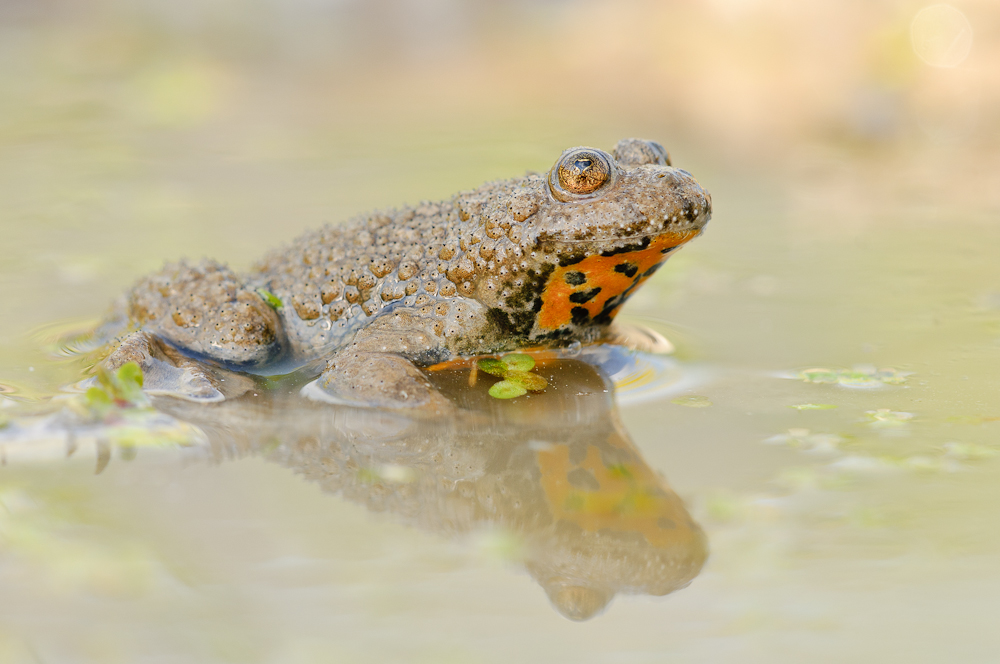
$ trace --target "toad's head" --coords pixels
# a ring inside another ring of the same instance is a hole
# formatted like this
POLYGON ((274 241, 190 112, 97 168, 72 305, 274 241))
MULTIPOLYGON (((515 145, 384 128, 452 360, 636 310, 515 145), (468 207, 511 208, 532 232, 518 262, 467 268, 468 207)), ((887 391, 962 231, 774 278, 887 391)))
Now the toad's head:
POLYGON ((585 337, 611 322, 625 300, 681 246, 700 234, 712 216, 711 196, 686 171, 672 167, 667 152, 658 143, 637 139, 621 140, 611 154, 595 148, 577 147, 565 151, 546 176, 535 175, 515 181, 504 196, 507 214, 503 220, 485 219, 486 234, 496 231, 514 240, 516 260, 501 266, 480 283, 480 299, 492 306, 495 319, 510 332, 535 340, 585 337))

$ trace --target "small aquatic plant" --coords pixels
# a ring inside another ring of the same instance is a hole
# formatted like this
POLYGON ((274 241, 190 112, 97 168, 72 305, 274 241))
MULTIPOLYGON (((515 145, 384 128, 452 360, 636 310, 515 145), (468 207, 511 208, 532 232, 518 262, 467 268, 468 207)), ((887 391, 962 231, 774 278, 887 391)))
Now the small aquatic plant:
POLYGON ((521 353, 512 353, 499 358, 486 358, 478 360, 476 365, 479 370, 502 379, 491 387, 489 391, 490 396, 499 399, 509 399, 521 396, 530 391, 535 392, 544 390, 547 386, 547 379, 531 371, 535 366, 535 360, 529 355, 521 353))
POLYGON ((278 297, 269 291, 263 288, 259 288, 255 290, 261 297, 271 308, 276 310, 283 307, 283 301, 278 297))
POLYGON ((851 369, 811 368, 797 372, 793 377, 809 383, 826 384, 838 384, 849 387, 876 387, 884 384, 895 385, 905 383, 910 374, 891 368, 876 369, 870 366, 856 366, 851 369))
POLYGON ((693 408, 700 408, 712 406, 711 400, 707 397, 700 395, 686 395, 671 400, 672 404, 693 408))
POLYGON ((866 411, 866 422, 873 427, 896 427, 905 426, 914 417, 913 413, 894 411, 887 409, 878 409, 876 410, 866 411))
POLYGON ((91 386, 83 396, 83 407, 96 419, 102 419, 114 410, 132 408, 148 408, 150 404, 148 398, 143 391, 143 372, 136 362, 126 362, 113 373, 99 365, 96 373, 97 385, 91 386))
POLYGON ((69 401, 69 411, 80 419, 70 427, 73 431, 67 452, 71 454, 85 439, 92 438, 95 442, 97 453, 97 473, 101 472, 110 460, 112 446, 119 447, 122 459, 133 459, 138 448, 155 447, 191 446, 203 440, 204 434, 195 426, 178 420, 154 409, 149 399, 142 389, 144 380, 141 367, 134 362, 127 362, 113 372, 98 366, 95 385, 88 388, 85 393, 69 401))

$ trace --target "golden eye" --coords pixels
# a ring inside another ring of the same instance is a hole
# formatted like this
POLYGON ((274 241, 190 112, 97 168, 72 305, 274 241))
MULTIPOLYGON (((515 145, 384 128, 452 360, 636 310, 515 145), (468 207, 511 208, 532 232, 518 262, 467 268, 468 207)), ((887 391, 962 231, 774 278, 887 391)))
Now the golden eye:
POLYGON ((604 152, 591 148, 575 148, 565 152, 553 168, 550 177, 550 186, 556 198, 563 201, 589 197, 614 179, 615 172, 612 159, 604 152))

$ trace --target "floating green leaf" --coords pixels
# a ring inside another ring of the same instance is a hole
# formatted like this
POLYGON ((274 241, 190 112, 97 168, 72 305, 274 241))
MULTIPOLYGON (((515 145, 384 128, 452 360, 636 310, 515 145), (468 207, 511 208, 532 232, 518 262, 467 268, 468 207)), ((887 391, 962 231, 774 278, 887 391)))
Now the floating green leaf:
POLYGON ((875 374, 883 383, 893 385, 905 383, 910 373, 906 372, 901 372, 891 368, 885 368, 880 370, 875 374))
POLYGON ((849 387, 874 387, 883 384, 898 385, 906 382, 909 373, 890 368, 877 369, 872 366, 859 366, 849 369, 812 368, 797 372, 796 377, 807 382, 819 384, 839 384, 849 387))
POLYGON ((995 457, 1000 455, 1000 450, 987 446, 974 443, 968 443, 950 442, 944 444, 943 447, 947 456, 962 460, 981 460, 995 457))
POLYGON ((490 396, 499 399, 509 399, 521 396, 527 393, 527 389, 519 384, 504 380, 493 385, 489 390, 490 396))
POLYGON ((888 409, 878 409, 871 411, 866 411, 866 415, 869 425, 875 427, 899 427, 907 425, 914 416, 912 413, 895 411, 888 409))
POLYGON ((477 361, 478 369, 491 375, 497 376, 502 378, 508 370, 508 366, 501 360, 493 358, 484 358, 477 361))
POLYGON ((146 400, 144 393, 142 392, 143 382, 143 373, 141 368, 136 362, 127 362, 119 368, 115 374, 114 381, 118 392, 117 396, 122 400, 132 405, 145 404, 146 400))
POLYGON ((547 386, 547 382, 545 378, 537 374, 524 371, 511 370, 506 373, 505 377, 505 382, 511 382, 517 384, 530 391, 543 391, 547 386))
POLYGON ((817 383, 837 383, 840 371, 821 368, 814 368, 801 371, 798 376, 806 382, 817 383))
POLYGON ((499 359, 493 358, 484 358, 477 361, 477 368, 483 372, 505 379, 490 388, 489 394, 495 398, 508 399, 523 395, 530 391, 542 391, 548 386, 547 380, 543 377, 529 371, 535 366, 535 360, 529 355, 521 353, 511 353, 499 359))
POLYGON ((149 401, 142 389, 143 381, 142 370, 136 362, 127 362, 112 373, 102 366, 98 366, 96 378, 98 384, 90 387, 83 396, 83 405, 94 416, 102 418, 112 410, 118 408, 144 408, 149 406, 149 401))
POLYGON ((874 374, 858 371, 844 371, 839 373, 838 380, 839 384, 850 387, 873 387, 880 384, 881 380, 874 374))
POLYGON ((269 291, 263 288, 258 288, 256 291, 268 305, 274 309, 280 309, 283 305, 282 300, 269 291))
POLYGON ((502 361, 506 366, 508 370, 512 371, 527 372, 532 370, 535 365, 535 360, 529 355, 521 353, 513 353, 501 357, 502 361))
POLYGON ((687 407, 700 408, 711 406, 712 402, 707 397, 699 395, 689 395, 676 398, 670 401, 674 404, 687 407))
POLYGON ((84 395, 84 400, 85 404, 88 409, 97 413, 102 413, 113 407, 113 399, 100 387, 95 386, 88 388, 84 395))

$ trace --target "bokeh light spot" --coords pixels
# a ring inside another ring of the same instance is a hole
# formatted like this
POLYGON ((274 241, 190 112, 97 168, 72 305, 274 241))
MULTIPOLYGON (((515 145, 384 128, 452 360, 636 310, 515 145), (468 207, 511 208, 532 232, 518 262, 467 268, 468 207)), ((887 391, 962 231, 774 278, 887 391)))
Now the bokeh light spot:
POLYGON ((916 54, 924 61, 932 66, 948 68, 957 66, 966 60, 970 52, 973 39, 973 30, 966 16, 959 9, 947 4, 935 4, 920 10, 915 16, 911 24, 911 43, 916 54))

